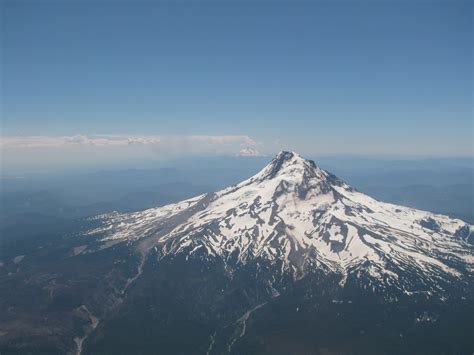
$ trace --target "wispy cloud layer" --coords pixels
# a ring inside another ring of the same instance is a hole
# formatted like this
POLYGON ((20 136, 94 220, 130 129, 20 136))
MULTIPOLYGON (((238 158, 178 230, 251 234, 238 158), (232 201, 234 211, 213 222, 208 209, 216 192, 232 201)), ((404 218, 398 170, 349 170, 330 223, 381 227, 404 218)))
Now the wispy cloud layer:
POLYGON ((211 146, 216 149, 235 146, 238 151, 243 148, 256 146, 258 143, 247 135, 73 135, 71 136, 13 136, 0 138, 0 146, 4 148, 51 148, 73 146, 90 146, 97 147, 112 146, 153 145, 162 145, 191 144, 211 146))
POLYGON ((166 160, 189 156, 204 155, 237 155, 242 151, 256 151, 263 146, 247 135, 117 135, 102 134, 98 135, 41 136, 5 136, 0 138, 0 166, 3 172, 24 171, 44 171, 55 168, 70 168, 83 167, 91 165, 104 167, 109 165, 118 164, 125 166, 144 161, 166 160))

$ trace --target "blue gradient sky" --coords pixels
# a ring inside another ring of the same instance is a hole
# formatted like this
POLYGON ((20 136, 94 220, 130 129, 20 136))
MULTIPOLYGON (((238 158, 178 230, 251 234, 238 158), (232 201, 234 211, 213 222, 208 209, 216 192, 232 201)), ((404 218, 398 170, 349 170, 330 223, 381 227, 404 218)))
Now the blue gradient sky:
POLYGON ((129 1, 16 1, 3 1, 3 91, 2 136, 43 136, 108 134, 131 135, 246 135, 259 142, 259 149, 270 153, 281 148, 296 150, 307 154, 330 153, 431 155, 473 155, 472 92, 472 2, 415 0, 407 1, 129 1))

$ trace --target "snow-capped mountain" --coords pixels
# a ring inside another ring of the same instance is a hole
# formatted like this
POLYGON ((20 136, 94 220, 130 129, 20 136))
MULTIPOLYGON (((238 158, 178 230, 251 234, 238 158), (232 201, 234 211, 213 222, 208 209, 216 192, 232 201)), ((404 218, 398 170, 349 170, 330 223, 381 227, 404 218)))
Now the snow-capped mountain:
POLYGON ((359 192, 336 177, 295 153, 281 152, 259 173, 235 186, 165 206, 132 213, 112 213, 80 221, 80 226, 68 235, 50 236, 43 245, 0 266, 0 310, 0 353, 83 354, 282 354, 472 354, 474 327, 474 251, 471 226, 458 219, 381 202, 359 192))
POLYGON ((241 149, 237 155, 237 156, 244 157, 259 157, 264 155, 261 153, 256 149, 252 147, 246 147, 242 149, 241 149))
POLYGON ((199 196, 179 203, 129 214, 101 215, 103 226, 90 232, 104 234, 103 241, 142 241, 139 248, 145 253, 153 247, 161 256, 185 254, 187 259, 195 256, 220 259, 231 270, 252 260, 263 260, 273 263, 281 274, 290 273, 297 279, 315 270, 342 274, 341 287, 349 275, 367 276, 373 289, 394 285, 407 294, 423 290, 431 294, 444 290, 436 280, 456 279, 474 270, 474 257, 467 243, 472 227, 458 219, 381 202, 357 191, 333 175, 295 153, 282 151, 260 172, 239 184, 214 193, 199 196))

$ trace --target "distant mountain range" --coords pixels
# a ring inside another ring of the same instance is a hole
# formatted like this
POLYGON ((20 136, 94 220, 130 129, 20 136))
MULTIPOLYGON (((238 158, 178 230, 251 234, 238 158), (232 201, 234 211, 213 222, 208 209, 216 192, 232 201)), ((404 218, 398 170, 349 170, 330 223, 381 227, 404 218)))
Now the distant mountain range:
POLYGON ((234 186, 165 206, 132 213, 109 213, 84 220, 80 231, 52 239, 29 255, 17 255, 0 267, 2 293, 0 305, 7 313, 0 321, 0 349, 1 353, 156 354, 471 354, 474 350, 472 339, 474 332, 474 266, 473 227, 462 220, 378 201, 358 191, 327 171, 293 152, 281 152, 257 174, 234 186))

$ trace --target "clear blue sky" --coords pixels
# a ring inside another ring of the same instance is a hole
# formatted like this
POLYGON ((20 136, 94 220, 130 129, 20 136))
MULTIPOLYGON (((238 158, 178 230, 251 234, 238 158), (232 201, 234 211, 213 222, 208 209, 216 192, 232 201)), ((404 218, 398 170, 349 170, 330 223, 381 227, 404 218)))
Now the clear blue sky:
POLYGON ((155 134, 247 135, 271 150, 278 146, 310 153, 374 153, 452 155, 473 155, 472 98, 472 1, 439 1, 420 0, 400 1, 133 1, 15 0, 2 2, 3 23, 2 31, 3 99, 2 136, 104 134, 137 135, 155 134))

